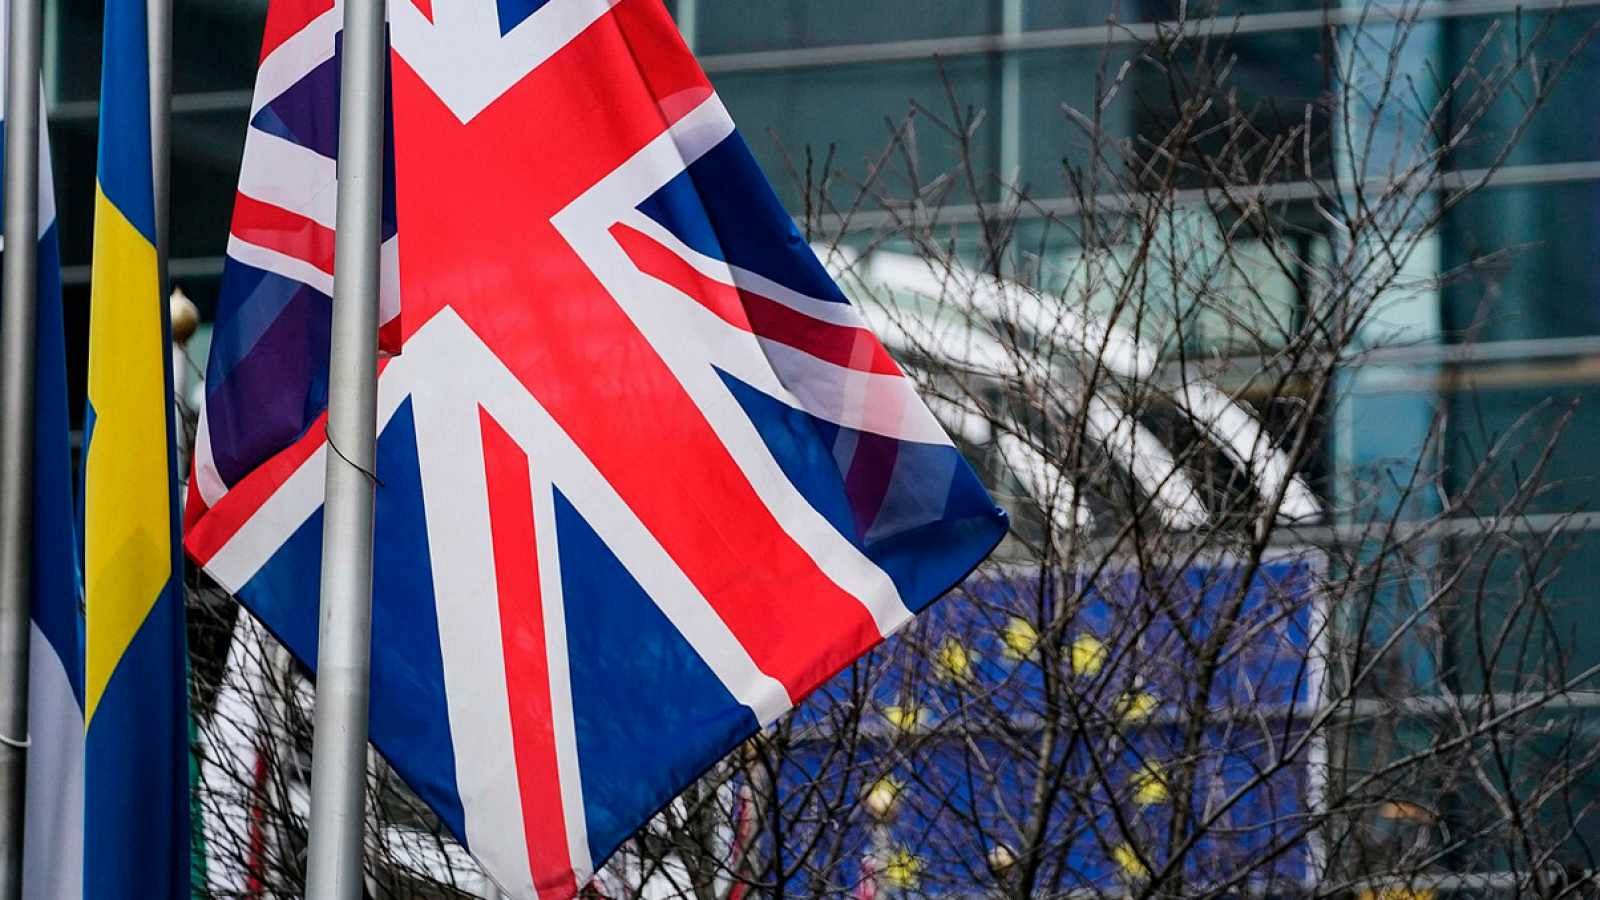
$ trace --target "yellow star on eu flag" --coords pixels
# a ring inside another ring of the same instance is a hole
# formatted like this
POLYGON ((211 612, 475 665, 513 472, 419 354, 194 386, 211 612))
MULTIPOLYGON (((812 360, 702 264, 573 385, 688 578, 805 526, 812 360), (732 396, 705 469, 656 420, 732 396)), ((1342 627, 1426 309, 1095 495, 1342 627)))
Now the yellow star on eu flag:
POLYGON ((1152 694, 1144 691, 1130 690, 1118 698, 1113 708, 1113 714, 1122 723, 1131 724, 1147 720, 1159 707, 1159 700, 1152 694))
POLYGON ((916 730, 926 721, 927 715, 926 711, 915 703, 905 702, 901 704, 886 706, 883 710, 883 717, 890 726, 898 731, 909 732, 916 730))
POLYGON ((1071 644, 1069 657, 1072 673, 1082 676, 1094 676, 1102 669, 1107 657, 1107 649, 1105 644, 1091 634, 1083 634, 1076 637, 1071 644))
POLYGON ((1120 844, 1112 850, 1112 861, 1129 877, 1135 880, 1144 880, 1149 878, 1149 870, 1132 846, 1128 844, 1120 844))
POLYGON ((979 658, 977 654, 958 639, 952 637, 945 639, 938 649, 935 659, 938 677, 942 680, 958 682, 969 680, 972 676, 974 668, 979 658))
POLYGON ((902 847, 892 852, 885 863, 883 873, 884 879, 891 887, 902 890, 908 890, 916 887, 919 882, 924 863, 906 848, 902 847))
POLYGON ((1029 621, 1020 617, 1011 617, 1001 635, 1004 655, 1010 660, 1021 660, 1029 658, 1035 651, 1039 639, 1037 630, 1029 621))
POLYGON ((1429 888, 1413 888, 1401 886, 1390 886, 1377 889, 1365 889, 1358 894, 1358 900, 1436 900, 1436 892, 1429 888))
POLYGON ((1146 762, 1131 780, 1134 802, 1142 807, 1157 805, 1165 802, 1170 798, 1164 773, 1158 763, 1146 762))

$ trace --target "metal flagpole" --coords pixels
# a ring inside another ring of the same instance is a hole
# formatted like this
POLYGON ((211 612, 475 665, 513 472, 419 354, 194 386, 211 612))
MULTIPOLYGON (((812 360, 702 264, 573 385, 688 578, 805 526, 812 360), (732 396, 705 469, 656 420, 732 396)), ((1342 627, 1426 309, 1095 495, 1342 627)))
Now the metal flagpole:
POLYGON ((344 0, 334 284, 332 314, 322 570, 306 898, 310 900, 359 900, 363 889, 362 862, 369 701, 376 411, 376 370, 385 57, 384 0, 344 0))
POLYGON ((0 269, 0 436, 0 900, 16 900, 21 892, 28 695, 29 609, 33 457, 38 206, 39 65, 41 48, 40 0, 11 0, 9 7, 5 110, 4 209, 4 251, 0 269))
POLYGON ((146 0, 148 74, 149 86, 150 142, 154 207, 155 245, 157 253, 158 295, 162 303, 167 303, 170 287, 168 282, 170 185, 170 138, 172 63, 171 45, 172 35, 172 0, 146 0))

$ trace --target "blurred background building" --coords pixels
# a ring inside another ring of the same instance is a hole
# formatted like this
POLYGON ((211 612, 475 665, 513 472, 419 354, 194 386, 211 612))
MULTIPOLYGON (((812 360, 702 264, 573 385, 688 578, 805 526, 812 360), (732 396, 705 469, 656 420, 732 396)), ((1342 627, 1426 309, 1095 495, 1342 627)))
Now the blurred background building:
MULTIPOLYGON (((677 0, 668 3, 770 178, 797 215, 804 215, 808 157, 813 180, 828 161, 834 202, 847 203, 913 103, 944 114, 955 104, 984 111, 973 144, 978 163, 1021 188, 1038 208, 1061 207, 1073 198, 1061 166, 1088 150, 1062 106, 1088 108, 1106 71, 1114 74, 1148 35, 1139 24, 1172 19, 1185 5, 1173 0, 970 0, 956 4, 936 0, 677 0)), ((1600 49, 1591 47, 1579 55, 1490 186, 1447 215, 1443 232, 1414 263, 1422 275, 1448 271, 1460 275, 1436 290, 1417 291, 1386 313, 1385 350, 1348 374, 1366 400, 1350 407, 1328 442, 1325 472, 1409 451, 1432 408, 1464 402, 1463 385, 1475 386, 1469 408, 1457 409, 1447 453, 1469 456, 1504 425, 1540 406, 1554 420, 1571 401, 1593 401, 1600 362, 1600 124, 1589 95, 1600 72, 1600 49)), ((208 320, 219 280, 265 7, 263 0, 176 0, 172 274, 208 320)), ((101 7, 90 0, 46 0, 45 85, 56 166, 70 339, 79 360, 85 347, 101 7)), ((1299 119, 1304 106, 1329 91, 1322 0, 1225 0, 1235 64, 1230 82, 1259 125, 1270 131, 1276 115, 1299 119)), ((1445 0, 1421 5, 1422 24, 1408 46, 1405 75, 1421 82, 1457 70, 1487 30, 1516 35, 1549 3, 1507 0, 1445 0)), ((1600 508, 1589 447, 1600 432, 1600 409, 1582 402, 1551 468, 1555 486, 1542 501, 1549 511, 1600 508)), ((1135 70, 1103 112, 1105 129, 1133 136, 1163 127, 1167 84, 1135 70)), ((1012 266, 1049 288, 1052 256, 1073 248, 1028 239, 1030 206, 1023 206, 1012 266)), ((1450 165, 1469 175, 1494 161, 1483 158, 1517 121, 1517 104, 1507 99, 1503 123, 1486 122, 1481 139, 1451 153, 1450 165)), ((1540 51, 1555 58, 1588 31, 1600 3, 1570 0, 1540 51)), ((917 136, 920 169, 939 174, 954 164, 952 141, 925 123, 917 136)), ((1187 352, 1228 354, 1227 337, 1189 329, 1187 352)), ((1297 284, 1281 278, 1264 291, 1266 302, 1291 311, 1299 301, 1297 284)), ((864 207, 854 224, 870 228, 874 211, 864 207)), ((1337 492, 1337 478, 1322 478, 1318 489, 1337 492)), ((204 329, 194 349, 203 363, 204 329)), ((960 223, 959 208, 943 218, 960 223)))
MULTIPOLYGON (((831 201, 847 208, 913 103, 946 118, 954 106, 983 111, 972 144, 976 164, 1000 176, 981 188, 997 201, 1017 189, 1027 196, 1008 265, 1026 280, 1052 289, 1053 262, 1074 252, 1062 230, 1030 232, 1037 211, 1064 208, 1075 200, 1063 166, 1082 166, 1090 149, 1064 106, 1087 110, 1109 77, 1133 60, 1152 23, 1195 14, 1212 4, 1161 0, 881 0, 668 0, 684 32, 785 203, 802 217, 826 163, 831 201)), ((1577 404, 1531 514, 1600 511, 1600 492, 1591 449, 1600 435, 1600 124, 1590 93, 1600 73, 1600 45, 1579 52, 1488 187, 1448 213, 1442 230, 1410 260, 1420 279, 1447 272, 1451 278, 1407 293, 1384 311, 1380 350, 1346 373, 1352 400, 1340 410, 1310 480, 1337 508, 1343 481, 1365 465, 1415 456, 1437 411, 1449 417, 1440 451, 1460 472, 1500 434, 1526 417, 1554 426, 1577 404)), ((172 276, 209 318, 220 275, 265 6, 264 0, 175 0, 172 276)), ((54 147, 69 330, 75 358, 82 359, 86 330, 101 6, 92 0, 46 0, 46 92, 54 147)), ((1361 0, 1223 0, 1220 9, 1234 62, 1229 84, 1263 131, 1296 126, 1309 103, 1329 118, 1326 14, 1359 14, 1361 0)), ((1600 9, 1593 0, 1443 0, 1411 5, 1421 21, 1407 44, 1400 75, 1424 94, 1430 81, 1513 53, 1558 5, 1536 52, 1556 61, 1588 33, 1600 9), (1497 34, 1485 55, 1477 48, 1487 34, 1497 34)), ((1133 66, 1102 113, 1105 131, 1130 137, 1161 132, 1172 106, 1166 77, 1133 66)), ((1519 122, 1522 98, 1506 96, 1446 162, 1467 177, 1500 161, 1491 156, 1519 122)), ((930 179, 956 165, 954 142, 924 119, 916 133, 917 165, 930 179)), ((1186 332, 1184 354, 1206 356, 1234 353, 1225 328, 1201 318, 1186 332)), ((1275 314, 1291 315, 1302 299, 1300 282, 1275 273, 1255 286, 1275 314)), ((1578 599, 1592 594, 1597 584, 1586 566, 1572 566, 1556 592, 1578 599)), ((881 219, 878 196, 862 204, 851 225, 867 231, 881 219)), ((903 177, 889 176, 874 191, 910 195, 903 177)), ((1336 141, 1328 140, 1314 167, 1336 166, 1336 141)), ((942 220, 971 225, 971 213, 955 207, 942 220)), ((1600 662, 1599 639, 1590 648, 1574 665, 1600 662)), ((190 353, 204 366, 204 327, 190 353)), ((1305 242, 1324 241, 1311 221, 1305 242)))

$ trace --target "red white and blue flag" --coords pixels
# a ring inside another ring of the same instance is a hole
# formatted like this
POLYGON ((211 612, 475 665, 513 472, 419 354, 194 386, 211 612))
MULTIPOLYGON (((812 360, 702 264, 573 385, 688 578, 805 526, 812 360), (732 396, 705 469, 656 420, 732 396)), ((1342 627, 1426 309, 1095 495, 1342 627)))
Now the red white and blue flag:
MULTIPOLYGON (((1005 533, 1005 516, 798 233, 658 0, 397 0, 391 6, 391 142, 384 282, 387 358, 380 372, 371 736, 377 747, 512 896, 568 897, 646 819, 715 761, 907 621, 981 561, 1005 533)), ((196 447, 188 551, 308 664, 315 660, 322 504, 340 9, 324 0, 272 0, 196 447)))

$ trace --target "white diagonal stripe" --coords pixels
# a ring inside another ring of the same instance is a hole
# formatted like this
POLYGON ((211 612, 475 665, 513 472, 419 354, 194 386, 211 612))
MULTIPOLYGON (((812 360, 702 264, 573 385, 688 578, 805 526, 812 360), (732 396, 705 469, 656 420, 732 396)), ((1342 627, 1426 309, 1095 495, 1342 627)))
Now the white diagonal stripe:
POLYGON ((330 298, 333 292, 333 276, 304 260, 245 240, 235 235, 230 235, 226 252, 229 257, 242 263, 307 285, 330 298))
POLYGON ((194 475, 200 498, 208 508, 214 506, 227 493, 227 486, 216 467, 209 430, 209 424, 207 412, 209 404, 202 402, 195 434, 194 461, 194 475))
POLYGON ((329 228, 335 226, 337 189, 335 160, 285 138, 252 127, 248 129, 240 171, 238 190, 241 194, 301 215, 329 228))
POLYGON ((607 13, 618 0, 552 0, 502 36, 495 3, 453 1, 434 4, 432 21, 411 2, 398 2, 390 5, 393 48, 463 123, 469 120, 607 13))
POLYGON ((292 87, 319 65, 333 56, 335 36, 342 26, 342 4, 336 1, 333 6, 288 38, 263 59, 258 70, 250 113, 252 118, 263 107, 292 87))
POLYGON ((530 452, 530 477, 532 486, 534 526, 542 611, 544 619, 546 660, 549 677, 552 734, 569 858, 576 882, 581 885, 593 872, 593 862, 589 846, 572 696, 565 613, 565 598, 560 569, 559 536, 556 530, 552 482, 542 477, 543 467, 530 452))
MULTIPOLYGON (((413 391, 417 449, 452 743, 457 747, 455 780, 463 811, 466 844, 508 890, 531 898, 533 891, 509 706, 504 654, 493 649, 503 645, 479 409, 433 378, 400 379, 413 355, 398 357, 385 373, 389 380, 408 380, 413 391)), ((440 361, 424 351, 416 356, 440 361)))
POLYGON ((400 290, 398 244, 398 234, 383 242, 380 247, 379 322, 380 326, 396 318, 400 313, 400 290))
MULTIPOLYGON (((714 318, 704 307, 637 269, 609 232, 610 226, 679 173, 687 163, 705 152, 719 130, 706 123, 726 121, 726 112, 714 95, 552 218, 552 222, 640 330, 693 399, 768 510, 825 575, 861 603, 885 637, 912 618, 892 579, 816 510, 786 476, 748 415, 728 391, 716 368, 737 365, 738 342, 706 340, 709 330, 699 330, 700 340, 687 340, 685 323, 698 313, 714 318)), ((764 354, 757 353, 760 363, 739 367, 752 373, 764 366, 769 372, 755 386, 778 397, 769 387, 776 379, 764 354)), ((912 415, 903 404, 886 415, 912 415)), ((938 422, 923 408, 921 412, 936 430, 938 422)))
POLYGON ((647 235, 672 251, 703 276, 763 296, 806 316, 835 325, 867 329, 868 325, 854 305, 810 297, 757 274, 705 255, 690 247, 664 226, 643 213, 630 209, 621 216, 618 221, 647 235))
POLYGON ((206 572, 230 593, 236 593, 272 558, 295 531, 322 505, 327 445, 321 444, 244 522, 241 526, 204 565, 206 572))
POLYGON ((788 693, 780 681, 761 671, 715 609, 600 473, 589 464, 575 445, 563 447, 560 476, 563 492, 632 577, 644 588, 656 605, 739 702, 751 708, 762 725, 768 724, 790 708, 788 693))

